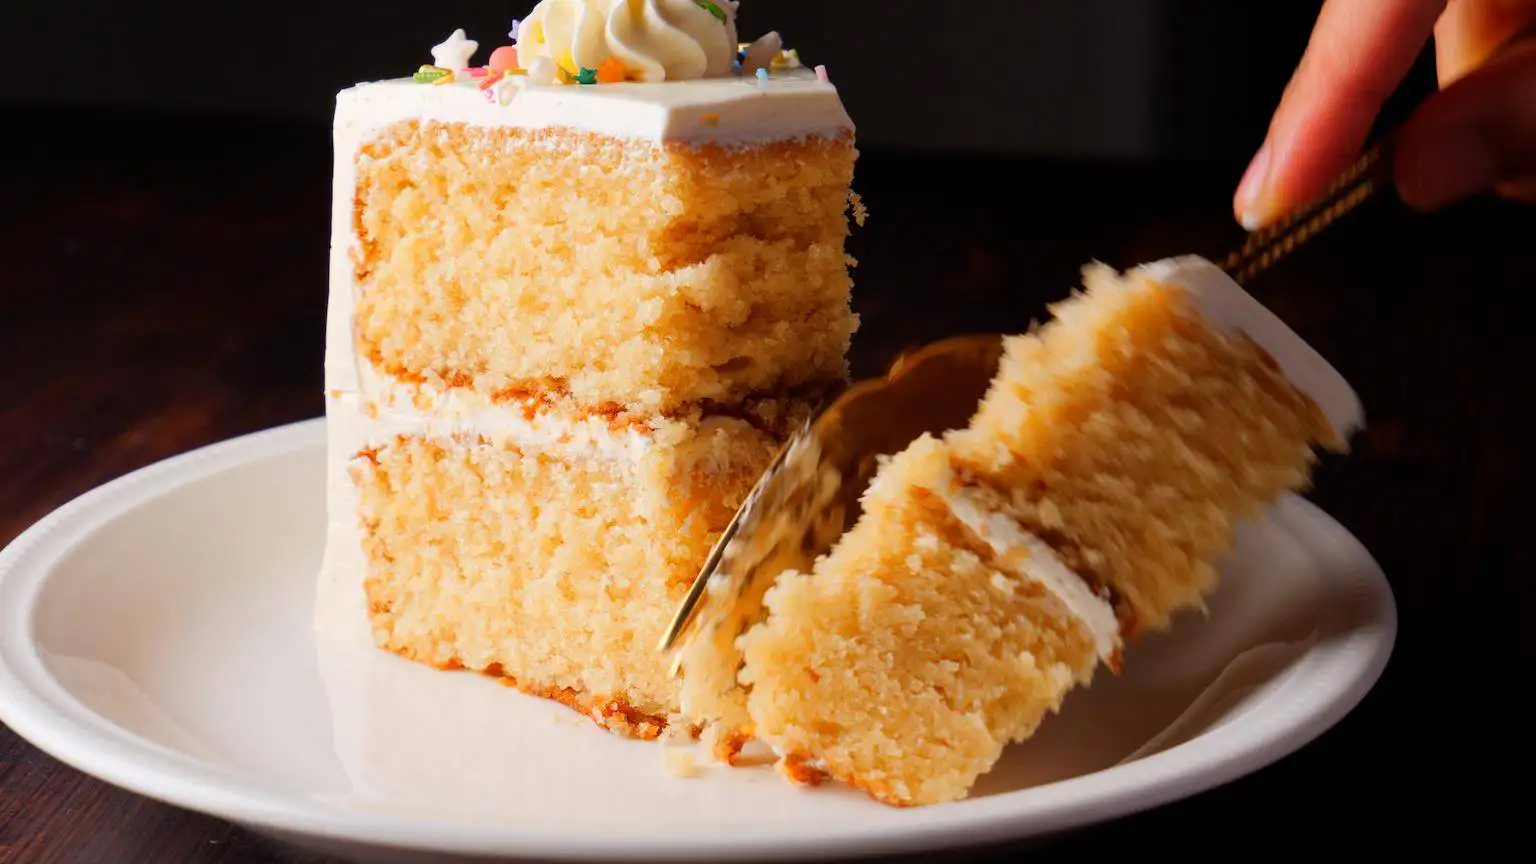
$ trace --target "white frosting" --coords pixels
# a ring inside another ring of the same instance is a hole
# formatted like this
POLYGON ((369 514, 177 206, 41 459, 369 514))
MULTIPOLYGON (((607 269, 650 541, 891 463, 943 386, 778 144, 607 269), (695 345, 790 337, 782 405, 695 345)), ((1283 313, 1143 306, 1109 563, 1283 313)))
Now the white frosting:
POLYGON ((478 126, 535 129, 559 127, 623 138, 659 142, 735 144, 816 136, 837 137, 855 130, 835 87, 808 69, 792 68, 771 72, 766 79, 740 76, 654 83, 633 82, 589 85, 532 83, 526 75, 507 76, 508 85, 487 91, 479 89, 484 80, 460 71, 449 84, 418 83, 408 78, 358 84, 339 93, 336 117, 337 147, 350 158, 371 133, 391 124, 411 119, 478 126))
POLYGON ((1326 360, 1280 319, 1236 283, 1225 271, 1206 259, 1196 256, 1182 256, 1142 265, 1138 270, 1161 284, 1176 286, 1186 291, 1196 302, 1203 314, 1216 325, 1245 333, 1273 357, 1288 380, 1317 404, 1342 441, 1364 426, 1364 411, 1358 396, 1345 379, 1326 360))
POLYGON ((1113 666, 1122 645, 1121 627, 1112 605, 1097 594, 1081 576, 1061 561, 1048 544, 1024 528, 1015 520, 987 505, 978 494, 962 484, 952 471, 946 468, 942 479, 931 490, 943 500, 947 508, 970 532, 988 545, 995 557, 1013 576, 1039 584, 1052 594, 1090 633, 1099 657, 1113 666))
POLYGON ((611 59, 621 64, 630 80, 649 82, 672 81, 724 76, 730 74, 738 46, 734 5, 726 0, 710 4, 725 20, 694 0, 541 0, 518 29, 519 60, 526 64, 536 57, 548 57, 573 77, 583 68, 595 70, 611 59))

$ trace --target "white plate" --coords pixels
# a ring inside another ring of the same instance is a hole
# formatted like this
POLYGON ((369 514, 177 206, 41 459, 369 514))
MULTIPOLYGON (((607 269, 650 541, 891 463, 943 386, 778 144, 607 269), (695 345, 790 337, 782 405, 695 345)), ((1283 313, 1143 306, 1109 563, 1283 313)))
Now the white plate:
POLYGON ((58 510, 0 552, 0 721, 69 765, 130 790, 324 851, 407 860, 465 856, 711 859, 903 852, 1050 834, 1146 809, 1226 782, 1296 750, 1344 716, 1373 685, 1387 661, 1397 629, 1394 603, 1381 570, 1350 535, 1305 500, 1287 498, 1263 527, 1245 526, 1208 618, 1188 614, 1172 634, 1149 638, 1128 653, 1126 673, 1075 693, 1031 742, 1012 748, 967 801, 925 808, 893 809, 835 785, 799 790, 765 768, 708 768, 700 778, 679 779, 664 772, 659 745, 613 738, 570 710, 519 693, 472 673, 440 673, 379 652, 317 643, 310 630, 312 583, 323 545, 324 427, 317 419, 240 438, 167 460, 107 484, 58 510))

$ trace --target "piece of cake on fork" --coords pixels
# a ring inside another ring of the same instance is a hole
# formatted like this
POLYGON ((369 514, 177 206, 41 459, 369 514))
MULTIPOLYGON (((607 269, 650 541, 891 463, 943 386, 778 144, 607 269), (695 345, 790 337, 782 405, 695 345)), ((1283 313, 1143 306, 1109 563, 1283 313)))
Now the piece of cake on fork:
POLYGON ((746 46, 737 42, 734 3, 679 0, 542 0, 516 29, 517 41, 472 64, 479 47, 457 30, 412 77, 361 84, 339 93, 335 118, 334 214, 326 361, 330 526, 317 596, 317 627, 435 666, 483 671, 572 706, 616 732, 653 738, 678 708, 677 687, 654 643, 721 530, 789 433, 847 373, 845 354, 858 320, 850 308, 849 216, 855 151, 852 125, 824 69, 806 69, 773 33, 746 46))
POLYGON ((773 748, 782 772, 799 782, 839 779, 895 806, 929 804, 963 799, 1009 743, 1028 738, 1076 687, 1088 685, 1101 664, 1118 672, 1124 646, 1140 631, 1166 629, 1180 609, 1199 608, 1218 580, 1215 562, 1231 548, 1235 525, 1286 493, 1306 488, 1319 448, 1341 452, 1363 415, 1346 382, 1290 330, 1208 261, 1182 257, 1118 273, 1100 264, 1084 269, 1084 291, 1052 307, 1053 321, 1008 340, 997 376, 966 428, 921 438, 884 463, 863 495, 860 519, 808 572, 784 572, 765 595, 761 619, 735 641, 736 656, 704 637, 682 647, 685 713, 709 727, 719 755, 729 761, 743 741, 753 737, 773 748), (715 692, 709 670, 731 661, 741 663, 733 692, 715 692))

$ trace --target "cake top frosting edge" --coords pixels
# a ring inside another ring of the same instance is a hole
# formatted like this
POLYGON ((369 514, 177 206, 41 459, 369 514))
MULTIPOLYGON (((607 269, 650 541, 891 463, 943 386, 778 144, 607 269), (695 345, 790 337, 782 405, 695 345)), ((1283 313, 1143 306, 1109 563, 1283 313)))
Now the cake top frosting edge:
POLYGON ((653 141, 722 142, 852 134, 854 127, 824 66, 807 67, 774 31, 750 43, 736 41, 735 2, 704 0, 540 0, 526 19, 512 22, 506 43, 477 61, 480 45, 459 28, 431 49, 433 62, 423 64, 409 76, 358 83, 338 94, 337 126, 368 128, 408 118, 486 125, 536 128, 555 126, 653 141))

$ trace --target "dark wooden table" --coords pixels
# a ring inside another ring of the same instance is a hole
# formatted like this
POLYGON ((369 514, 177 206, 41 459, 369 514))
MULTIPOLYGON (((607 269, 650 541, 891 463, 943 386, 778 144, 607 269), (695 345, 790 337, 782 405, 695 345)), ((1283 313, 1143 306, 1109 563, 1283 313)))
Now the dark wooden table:
MULTIPOLYGON (((1522 303, 1536 286, 1536 212, 1481 201, 1429 218, 1382 205, 1354 219, 1251 288, 1357 384, 1372 424, 1350 457, 1325 462, 1312 497, 1365 543, 1391 578, 1401 617, 1398 647, 1379 686, 1354 713, 1303 751, 1227 787, 1065 839, 1037 855, 1062 859, 1163 851, 1180 855, 1297 857, 1344 844, 1377 854, 1454 842, 1457 852, 1491 856, 1523 827, 1517 805, 1529 792, 1493 788, 1529 777, 1532 620, 1532 370, 1536 341, 1522 303)), ((207 442, 321 414, 321 359, 328 237, 329 141, 325 127, 12 110, 12 130, 0 147, 0 545, 61 503, 125 472, 207 442)), ((1240 165, 1079 165, 867 153, 857 182, 873 214, 859 238, 857 371, 869 373, 905 344, 964 330, 1025 327, 1074 283, 1077 268, 1091 257, 1122 265, 1182 252, 1218 253, 1239 238, 1226 207, 1240 165)), ((303 855, 220 822, 142 799, 64 767, 0 726, 0 862, 240 862, 305 860, 303 855)), ((1007 848, 964 852, 966 858, 1012 857, 1007 848)))

